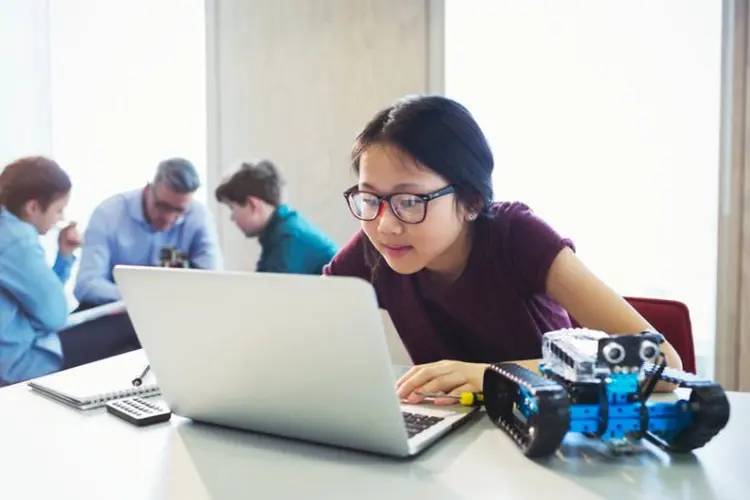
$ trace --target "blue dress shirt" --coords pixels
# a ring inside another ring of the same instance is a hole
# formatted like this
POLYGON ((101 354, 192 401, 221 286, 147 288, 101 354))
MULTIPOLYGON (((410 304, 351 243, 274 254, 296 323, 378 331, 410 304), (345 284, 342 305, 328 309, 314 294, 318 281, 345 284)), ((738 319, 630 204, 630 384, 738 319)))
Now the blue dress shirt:
POLYGON ((75 257, 58 254, 53 267, 49 266, 36 229, 30 224, 21 220, 7 210, 0 208, 0 381, 11 383, 26 380, 58 371, 62 365, 63 356, 60 340, 57 331, 66 324, 69 313, 64 284, 69 277, 75 257))
POLYGON ((102 304, 120 300, 120 294, 113 279, 112 270, 117 265, 159 266, 160 252, 163 247, 173 247, 187 254, 193 267, 205 269, 217 269, 223 266, 215 228, 209 212, 199 202, 193 202, 188 210, 168 229, 161 231, 154 229, 144 216, 142 200, 143 188, 112 196, 100 204, 94 211, 85 230, 81 259, 74 290, 77 301, 93 304, 102 304))

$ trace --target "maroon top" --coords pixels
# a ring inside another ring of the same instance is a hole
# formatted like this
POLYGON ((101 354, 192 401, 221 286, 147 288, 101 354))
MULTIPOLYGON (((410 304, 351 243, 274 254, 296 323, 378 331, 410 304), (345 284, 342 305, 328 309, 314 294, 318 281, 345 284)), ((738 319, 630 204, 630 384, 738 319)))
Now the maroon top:
POLYGON ((493 203, 490 208, 491 218, 479 218, 475 224, 474 239, 467 264, 461 276, 450 285, 436 286, 425 271, 409 275, 397 274, 382 260, 372 271, 365 258, 365 247, 370 244, 363 232, 357 233, 323 269, 323 274, 360 277, 373 283, 380 306, 388 311, 414 363, 419 364, 445 359, 491 363, 541 357, 541 337, 544 332, 571 326, 570 320, 565 310, 546 293, 546 281, 551 262, 565 246, 574 247, 570 240, 564 239, 522 203, 493 203))

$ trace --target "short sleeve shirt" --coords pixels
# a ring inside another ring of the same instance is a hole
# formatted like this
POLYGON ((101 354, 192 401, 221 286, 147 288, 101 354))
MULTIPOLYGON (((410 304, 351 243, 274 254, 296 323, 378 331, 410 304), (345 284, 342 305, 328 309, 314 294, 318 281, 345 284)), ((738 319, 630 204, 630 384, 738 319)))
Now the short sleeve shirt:
POLYGON ((574 248, 572 241, 562 237, 522 202, 497 202, 490 206, 489 217, 482 217, 475 222, 472 245, 466 267, 458 279, 448 285, 437 285, 425 270, 409 275, 397 274, 383 261, 372 266, 365 257, 366 248, 371 245, 365 234, 360 231, 344 246, 323 270, 323 274, 359 277, 373 283, 380 307, 386 309, 414 362, 420 364, 445 359, 491 363, 541 357, 541 339, 544 332, 571 326, 569 315, 546 291, 547 276, 552 262, 564 247, 574 248))

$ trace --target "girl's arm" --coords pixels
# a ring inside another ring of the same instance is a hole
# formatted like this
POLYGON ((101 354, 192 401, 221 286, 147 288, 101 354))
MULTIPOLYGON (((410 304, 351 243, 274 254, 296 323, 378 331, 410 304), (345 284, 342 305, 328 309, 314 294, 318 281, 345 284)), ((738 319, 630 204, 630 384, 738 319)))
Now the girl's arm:
MULTIPOLYGON (((593 274, 569 248, 564 248, 557 256, 550 267, 547 279, 547 291, 583 327, 602 331, 612 335, 629 334, 636 334, 646 330, 656 331, 625 299, 615 292, 593 274)), ((679 355, 671 344, 665 340, 661 347, 661 351, 665 355, 668 366, 674 369, 682 370, 682 362, 679 355)), ((674 385, 663 383, 657 384, 657 390, 670 391, 674 389, 674 385)))
POLYGON ((2 259, 0 259, 0 287, 18 302, 21 309, 29 319, 34 327, 44 333, 58 330, 66 325, 68 314, 68 305, 61 279, 48 265, 44 251, 37 241, 28 240, 16 243, 10 247, 2 249, 2 259))

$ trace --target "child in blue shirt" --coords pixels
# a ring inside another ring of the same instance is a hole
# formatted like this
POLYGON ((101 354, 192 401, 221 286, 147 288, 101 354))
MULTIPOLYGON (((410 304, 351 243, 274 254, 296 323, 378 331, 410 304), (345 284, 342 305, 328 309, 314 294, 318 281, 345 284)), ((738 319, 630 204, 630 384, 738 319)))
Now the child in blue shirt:
POLYGON ((0 174, 0 382, 7 384, 34 378, 72 366, 104 358, 121 350, 123 339, 102 335, 93 335, 91 330, 72 329, 58 333, 66 324, 68 317, 68 305, 63 285, 68 279, 75 259, 73 252, 81 245, 81 238, 73 222, 60 231, 58 239, 58 254, 51 269, 48 265, 44 251, 39 241, 39 235, 44 235, 61 221, 70 196, 71 184, 69 177, 55 162, 43 157, 26 157, 18 160, 5 167, 0 174), (88 331, 91 339, 76 338, 88 331))

